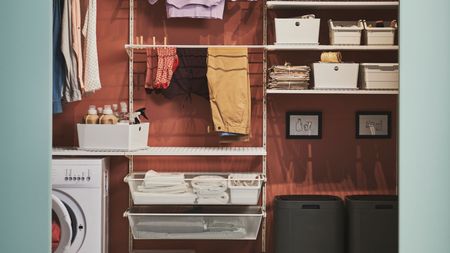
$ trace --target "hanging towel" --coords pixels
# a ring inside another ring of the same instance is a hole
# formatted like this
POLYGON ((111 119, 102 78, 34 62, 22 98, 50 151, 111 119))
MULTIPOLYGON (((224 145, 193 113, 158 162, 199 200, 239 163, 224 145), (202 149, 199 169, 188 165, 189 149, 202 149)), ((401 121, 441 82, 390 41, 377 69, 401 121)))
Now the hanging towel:
POLYGON ((147 60, 146 61, 146 71, 145 88, 149 93, 154 89, 153 85, 156 79, 156 75, 158 64, 158 60, 156 52, 156 50, 149 47, 146 51, 147 60))
POLYGON ((215 131, 220 132, 227 132, 247 135, 250 133, 251 111, 251 97, 248 66, 248 52, 247 48, 208 48, 208 65, 207 74, 211 108, 215 131))
POLYGON ((67 102, 72 102, 79 101, 82 99, 79 81, 78 80, 78 69, 76 57, 75 53, 72 46, 73 31, 72 28, 72 0, 64 0, 64 4, 62 17, 61 38, 61 50, 65 60, 66 66, 66 77, 64 82, 63 91, 63 99, 67 102))
POLYGON ((73 50, 74 50, 77 63, 77 71, 78 81, 81 91, 84 91, 83 69, 83 57, 82 53, 81 34, 81 16, 80 1, 78 0, 71 0, 72 2, 72 43, 73 50))
MULTIPOLYGON (((172 77, 170 85, 167 89, 163 90, 162 93, 168 100, 178 96, 184 96, 188 99, 191 99, 191 94, 195 94, 209 100, 209 93, 206 75, 207 67, 206 61, 207 55, 207 48, 201 48, 190 49, 185 48, 178 48, 177 51, 179 65, 172 77)), ((149 73, 149 65, 147 65, 147 73, 149 73)))
POLYGON ((88 10, 87 11, 83 29, 82 33, 85 38, 85 57, 84 80, 85 92, 92 92, 100 89, 101 87, 98 59, 97 42, 96 26, 97 12, 97 0, 89 0, 88 10))
POLYGON ((176 48, 170 47, 165 47, 163 48, 157 48, 158 64, 156 75, 156 79, 153 85, 153 89, 167 89, 170 83, 174 72, 178 66, 178 57, 176 52, 176 48))

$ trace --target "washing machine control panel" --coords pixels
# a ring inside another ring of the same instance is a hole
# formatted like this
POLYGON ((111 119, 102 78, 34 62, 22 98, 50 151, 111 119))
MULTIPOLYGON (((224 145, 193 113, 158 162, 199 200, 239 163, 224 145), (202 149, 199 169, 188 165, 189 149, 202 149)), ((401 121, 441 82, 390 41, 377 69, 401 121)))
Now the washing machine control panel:
POLYGON ((102 173, 101 167, 83 166, 60 165, 56 166, 52 169, 52 186, 77 187, 88 187, 86 188, 95 187, 100 187, 102 180, 102 173))

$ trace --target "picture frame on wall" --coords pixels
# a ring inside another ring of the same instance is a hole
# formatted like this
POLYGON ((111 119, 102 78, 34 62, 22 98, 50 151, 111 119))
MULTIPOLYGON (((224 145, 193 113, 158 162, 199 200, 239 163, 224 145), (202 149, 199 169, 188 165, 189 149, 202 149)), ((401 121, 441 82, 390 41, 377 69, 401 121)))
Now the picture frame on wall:
POLYGON ((286 139, 322 139, 322 112, 286 112, 286 139))
POLYGON ((391 112, 385 111, 370 112, 364 111, 356 112, 355 119, 356 117, 356 138, 360 139, 367 138, 391 138, 391 112))

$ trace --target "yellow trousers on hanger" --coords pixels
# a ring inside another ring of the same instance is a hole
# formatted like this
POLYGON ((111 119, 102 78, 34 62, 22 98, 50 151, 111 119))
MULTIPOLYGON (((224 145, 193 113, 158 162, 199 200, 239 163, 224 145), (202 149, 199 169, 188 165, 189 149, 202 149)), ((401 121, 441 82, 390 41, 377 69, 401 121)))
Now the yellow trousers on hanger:
POLYGON ((208 53, 207 66, 208 64, 207 74, 211 108, 215 131, 226 132, 248 135, 250 131, 251 115, 251 98, 248 61, 248 52, 247 48, 209 48, 208 53))

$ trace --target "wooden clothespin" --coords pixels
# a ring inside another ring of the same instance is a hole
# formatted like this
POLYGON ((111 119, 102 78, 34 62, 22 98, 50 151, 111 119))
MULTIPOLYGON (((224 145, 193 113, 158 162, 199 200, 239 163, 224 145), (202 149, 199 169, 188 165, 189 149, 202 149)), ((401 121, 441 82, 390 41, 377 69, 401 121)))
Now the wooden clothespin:
POLYGON ((164 36, 164 46, 167 46, 167 38, 168 37, 164 36))
POLYGON ((152 40, 153 46, 156 46, 156 37, 154 36, 152 36, 152 40))

